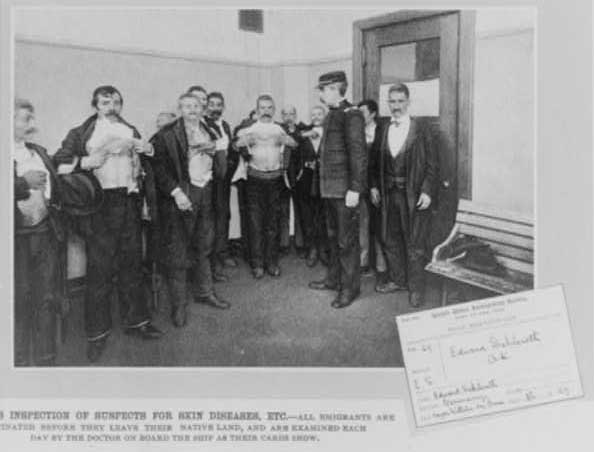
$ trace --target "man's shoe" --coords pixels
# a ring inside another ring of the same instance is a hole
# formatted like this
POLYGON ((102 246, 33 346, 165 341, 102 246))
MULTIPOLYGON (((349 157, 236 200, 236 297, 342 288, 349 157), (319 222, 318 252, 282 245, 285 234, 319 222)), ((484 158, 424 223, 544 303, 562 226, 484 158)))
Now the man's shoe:
POLYGON ((420 307, 423 303, 424 301, 421 293, 417 292, 410 292, 409 295, 409 303, 412 307, 416 308, 420 307))
POLYGON ((144 340, 154 340, 159 339, 163 336, 163 332, 157 328, 149 322, 137 327, 130 327, 126 328, 125 333, 127 335, 134 335, 139 337, 144 340))
POLYGON ((331 304, 332 307, 338 309, 344 308, 352 304, 361 292, 357 291, 352 293, 348 291, 344 291, 339 293, 337 297, 331 304))
POLYGON ((232 268, 236 268, 238 265, 238 264, 237 260, 231 257, 225 257, 223 260, 223 265, 226 267, 232 268))
POLYGON ((378 283, 375 287, 375 291, 379 293, 385 294, 392 293, 399 291, 403 291, 407 290, 406 287, 401 286, 397 284, 392 281, 387 281, 389 282, 382 283, 378 283))
POLYGON ((317 281, 311 281, 308 285, 309 289, 320 290, 338 290, 338 286, 330 284, 324 279, 325 280, 317 281))
POLYGON ((318 259, 318 255, 317 250, 313 249, 309 252, 309 253, 306 260, 306 264, 309 268, 314 267, 317 263, 318 259))
POLYGON ((367 265, 368 266, 362 266, 360 269, 360 271, 361 277, 369 277, 373 275, 373 272, 371 268, 367 265))
POLYGON ((213 293, 212 295, 201 297, 197 297, 194 302, 206 304, 212 307, 219 309, 228 309, 232 306, 228 302, 219 298, 213 293))
POLYGON ((187 322, 187 314, 186 305, 181 305, 183 306, 173 307, 171 316, 173 325, 178 328, 186 326, 187 322))
POLYGON ((268 266, 267 269, 268 274, 274 277, 278 277, 281 275, 281 271, 279 266, 277 265, 270 265, 272 266, 268 266))
POLYGON ((260 267, 257 267, 252 270, 253 277, 256 279, 261 279, 264 275, 264 269, 260 267))
POLYGON ((89 361, 93 363, 98 361, 102 354, 105 349, 107 340, 107 336, 106 336, 99 339, 88 342, 87 349, 87 357, 89 361))

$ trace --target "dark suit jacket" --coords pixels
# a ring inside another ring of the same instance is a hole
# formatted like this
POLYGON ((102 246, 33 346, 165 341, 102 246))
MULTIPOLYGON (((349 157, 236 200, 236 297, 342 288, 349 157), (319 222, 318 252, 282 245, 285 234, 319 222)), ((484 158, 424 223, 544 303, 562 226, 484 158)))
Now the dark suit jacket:
POLYGON ((209 127, 213 130, 221 137, 224 132, 229 138, 229 144, 227 149, 226 160, 226 177, 230 180, 237 168, 239 161, 239 155, 238 151, 234 149, 233 145, 233 141, 234 135, 228 122, 224 120, 222 122, 223 130, 221 131, 219 127, 213 119, 207 118, 207 123, 209 127))
MULTIPOLYGON (((438 164, 438 159, 435 147, 432 142, 430 130, 416 118, 411 118, 410 128, 402 152, 405 152, 407 175, 406 190, 409 212, 409 218, 411 233, 414 234, 413 229, 415 222, 415 217, 422 216, 430 222, 432 212, 436 209, 437 204, 438 164), (420 211, 415 207, 421 193, 427 193, 432 199, 431 207, 424 211, 420 211)), ((388 143, 388 134, 390 123, 390 118, 380 118, 373 147, 371 152, 376 155, 375 165, 370 182, 370 187, 379 189, 381 195, 382 225, 382 237, 386 237, 387 224, 386 207, 385 201, 386 195, 384 175, 385 161, 389 154, 388 143)))
MULTIPOLYGON (((59 187, 57 173, 51 159, 47 153, 46 149, 36 144, 27 142, 25 146, 29 149, 37 153, 41 158, 50 175, 51 190, 50 203, 48 207, 50 226, 58 239, 63 241, 64 233, 63 226, 61 221, 60 214, 59 187)), ((23 218, 21 213, 17 206, 17 201, 26 199, 30 196, 29 187, 26 180, 22 177, 17 176, 15 167, 14 180, 14 226, 16 231, 23 226, 23 218)))
MULTIPOLYGON (((180 212, 171 193, 176 187, 180 187, 187 195, 189 194, 190 178, 188 168, 188 142, 183 118, 179 118, 172 123, 167 125, 154 135, 151 140, 155 153, 151 160, 155 181, 159 223, 158 227, 159 243, 164 244, 170 239, 164 236, 170 234, 178 234, 183 238, 189 238, 189 231, 179 229, 186 221, 177 221, 180 212)), ((213 177, 224 179, 226 172, 225 151, 216 151, 213 166, 213 177)), ((167 264, 174 260, 175 256, 168 256, 163 253, 159 253, 163 263, 167 264)), ((207 127, 207 131, 213 141, 217 139, 216 133, 207 127)))
POLYGON ((364 127, 364 119, 362 113, 346 101, 342 101, 338 108, 331 108, 324 121, 324 130, 320 146, 320 182, 321 196, 325 198, 344 198, 347 190, 364 193, 367 187, 367 157, 364 127))

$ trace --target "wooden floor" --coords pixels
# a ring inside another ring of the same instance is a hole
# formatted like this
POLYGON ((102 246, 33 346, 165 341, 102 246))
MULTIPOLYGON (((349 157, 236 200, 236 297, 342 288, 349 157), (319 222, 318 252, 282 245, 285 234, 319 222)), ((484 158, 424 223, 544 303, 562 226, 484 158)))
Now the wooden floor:
MULTIPOLYGON (((170 324, 168 301, 162 296, 158 311, 154 313, 154 323, 166 333, 161 341, 146 341, 124 335, 116 320, 105 353, 94 366, 228 366, 399 367, 403 364, 394 316, 410 311, 407 293, 380 295, 373 290, 375 277, 363 278, 361 297, 349 308, 338 310, 329 307, 335 292, 321 292, 308 289, 307 283, 324 275, 325 268, 320 265, 312 269, 306 267, 303 260, 289 254, 280 261, 283 275, 277 279, 267 276, 258 282, 252 278, 248 266, 242 261, 239 268, 229 270, 230 282, 215 285, 219 295, 232 303, 232 308, 226 312, 193 303, 189 307, 189 323, 184 329, 176 329, 170 324)), ((82 298, 78 297, 74 302, 67 329, 64 343, 59 346, 58 366, 89 366, 85 353, 86 342, 82 325, 82 298)), ((426 302, 424 308, 437 306, 437 295, 432 303, 426 302)), ((115 308, 113 319, 118 318, 115 308)))

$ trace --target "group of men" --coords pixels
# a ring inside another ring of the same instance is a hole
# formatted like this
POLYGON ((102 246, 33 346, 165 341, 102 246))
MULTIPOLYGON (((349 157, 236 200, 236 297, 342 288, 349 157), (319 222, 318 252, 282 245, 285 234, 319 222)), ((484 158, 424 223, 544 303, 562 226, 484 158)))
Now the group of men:
POLYGON ((96 206, 75 219, 86 243, 87 263, 84 312, 88 359, 95 363, 104 351, 112 325, 110 295, 116 288, 123 331, 147 340, 159 339, 164 334, 152 324, 148 304, 142 295, 142 218, 148 216, 153 226, 146 248, 158 263, 167 282, 173 326, 186 326, 188 300, 227 310, 231 305, 216 294, 213 282, 228 280, 224 268, 238 265, 228 249, 231 185, 237 186, 244 249, 255 279, 280 276, 279 251, 287 245, 290 198, 294 206, 297 227, 301 230, 303 256, 311 268, 320 260, 328 266, 324 279, 309 283, 311 289, 337 291, 331 307, 346 308, 360 295, 361 272, 372 266, 378 271, 377 291, 386 293, 409 289, 410 304, 418 307, 422 301, 423 269, 427 256, 427 241, 437 177, 437 158, 427 129, 408 115, 409 91, 403 83, 389 89, 390 118, 378 118, 378 106, 372 99, 354 106, 344 99, 348 83, 342 70, 320 75, 318 87, 322 104, 312 108, 310 125, 297 124, 294 106, 282 110, 283 123, 274 122, 275 106, 272 96, 259 95, 253 117, 247 118, 234 131, 223 118, 225 103, 223 95, 194 85, 178 98, 178 114, 161 113, 157 120, 159 131, 149 140, 142 139, 137 129, 122 118, 123 96, 114 86, 97 87, 90 102, 96 113, 70 131, 53 157, 30 140, 35 131, 33 104, 23 100, 15 101, 15 365, 53 365, 56 357, 54 314, 57 295, 59 242, 64 239, 62 191, 68 188, 64 178, 74 174, 88 179, 101 197, 96 206))

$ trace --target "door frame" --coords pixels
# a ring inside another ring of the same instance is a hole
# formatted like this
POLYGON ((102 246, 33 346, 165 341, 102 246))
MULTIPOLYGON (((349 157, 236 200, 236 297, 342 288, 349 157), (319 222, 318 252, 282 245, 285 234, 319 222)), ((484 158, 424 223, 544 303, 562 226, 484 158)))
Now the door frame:
POLYGON ((353 23, 353 56, 352 61, 353 85, 352 90, 354 99, 363 99, 363 95, 367 63, 365 52, 364 33, 375 28, 452 14, 458 14, 458 34, 457 109, 457 125, 456 132, 457 154, 456 163, 457 193, 459 198, 472 200, 472 119, 475 37, 475 11, 469 10, 403 10, 367 19, 358 20, 353 23))

